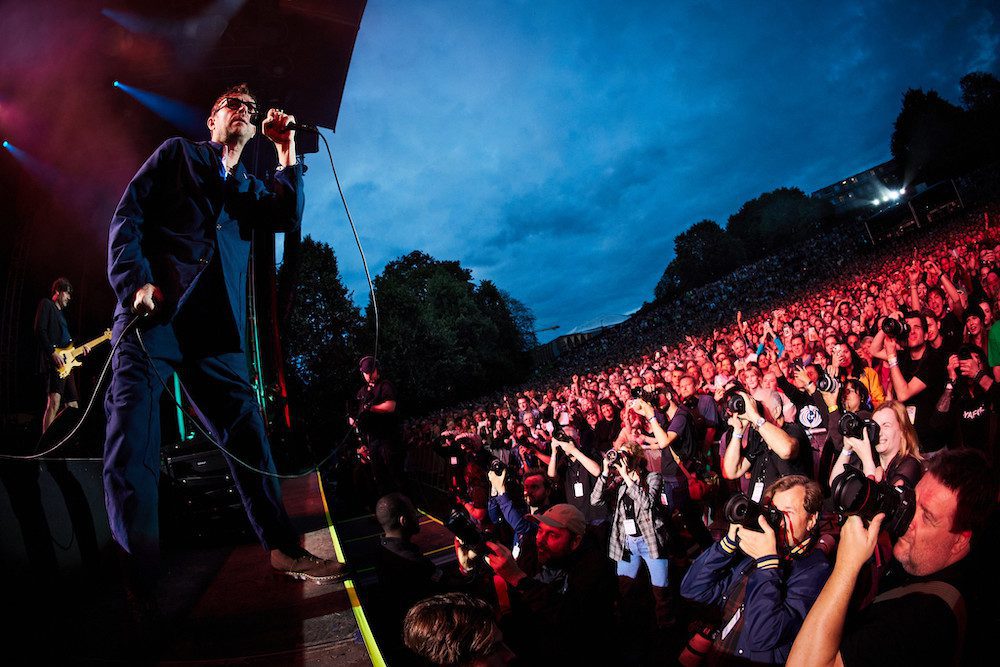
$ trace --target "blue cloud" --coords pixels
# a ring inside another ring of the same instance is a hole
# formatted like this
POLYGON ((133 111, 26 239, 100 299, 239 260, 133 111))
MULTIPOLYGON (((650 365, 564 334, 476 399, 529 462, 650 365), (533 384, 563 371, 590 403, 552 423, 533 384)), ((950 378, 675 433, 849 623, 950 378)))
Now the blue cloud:
MULTIPOLYGON (((369 4, 359 33, 335 136, 329 138, 373 271, 413 248, 472 267, 475 279, 491 279, 535 310, 539 325, 560 324, 554 336, 586 323, 629 312, 647 299, 671 256, 674 235, 703 218, 724 222, 744 201, 776 187, 795 186, 810 191, 889 158, 889 138, 903 91, 910 87, 933 88, 957 102, 959 77, 973 69, 996 69, 1000 27, 993 9, 969 2, 895 2, 749 6, 745 3, 686 3, 524 2, 441 2, 369 4)), ((347 282, 361 304, 367 301, 363 274, 324 159, 311 159, 305 231, 335 245, 347 282)))

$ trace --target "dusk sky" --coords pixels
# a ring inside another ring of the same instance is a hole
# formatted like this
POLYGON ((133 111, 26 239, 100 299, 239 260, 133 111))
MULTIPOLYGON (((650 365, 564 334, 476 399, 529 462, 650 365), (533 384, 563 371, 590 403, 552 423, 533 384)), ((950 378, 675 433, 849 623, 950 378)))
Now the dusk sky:
MULTIPOLYGON (((327 134, 374 277, 390 261, 414 249, 470 267, 475 281, 490 279, 534 310, 539 328, 559 325, 539 340, 618 321, 648 299, 673 253, 673 236, 703 218, 725 221, 745 200, 784 185, 809 192, 888 159, 892 125, 907 87, 934 89, 954 103, 960 103, 959 78, 971 70, 998 72, 1000 17, 992 3, 964 2, 803 3, 475 2, 370 2, 363 18, 346 85, 336 134, 327 134)), ((311 155, 304 232, 335 247, 346 283, 361 307, 368 302, 363 270, 324 155, 311 155)))

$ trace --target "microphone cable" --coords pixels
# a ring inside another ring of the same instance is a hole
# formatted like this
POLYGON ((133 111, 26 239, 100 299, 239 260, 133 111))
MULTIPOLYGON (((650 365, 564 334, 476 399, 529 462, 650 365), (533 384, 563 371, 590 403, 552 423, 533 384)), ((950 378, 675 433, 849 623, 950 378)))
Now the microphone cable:
MULTIPOLYGON (((65 459, 46 459, 45 457, 63 447, 79 430, 91 411, 102 386, 106 378, 115 354, 127 334, 131 332, 146 315, 137 313, 126 325, 118 339, 114 344, 100 373, 94 389, 84 410, 70 431, 53 446, 41 452, 29 455, 14 455, 0 454, 0 460, 67 460, 65 459)), ((36 448, 45 440, 44 432, 39 439, 36 448)))
MULTIPOLYGON (((332 156, 332 152, 325 136, 318 129, 314 131, 324 143, 337 188, 361 258, 371 298, 375 332, 372 356, 377 360, 378 356, 379 337, 380 333, 379 314, 373 282, 371 278, 365 254, 354 222, 347 203, 332 156)), ((306 126, 307 131, 312 131, 312 127, 306 126)))
MULTIPOLYGON (((322 460, 309 468, 296 473, 281 473, 261 469, 241 459, 221 444, 218 439, 203 426, 200 420, 184 407, 178 396, 173 392, 159 372, 137 326, 147 313, 136 315, 130 320, 113 346, 99 376, 94 390, 85 409, 69 433, 53 446, 39 453, 21 456, 0 454, 0 460, 62 460, 44 458, 64 446, 78 431, 90 413, 116 353, 127 334, 134 332, 146 359, 164 390, 171 398, 176 407, 183 412, 205 438, 228 457, 246 469, 261 475, 281 479, 293 479, 319 472, 324 465, 343 448, 351 434, 350 429, 322 460)), ((373 357, 377 358, 377 354, 380 330, 378 310, 374 287, 363 248, 339 179, 329 145, 322 133, 316 130, 316 134, 323 140, 339 194, 360 254, 371 298, 375 331, 373 357)), ((178 377, 182 392, 187 393, 178 377)), ((312 127, 298 127, 311 132, 312 127)), ((39 444, 45 439, 43 434, 39 444)))

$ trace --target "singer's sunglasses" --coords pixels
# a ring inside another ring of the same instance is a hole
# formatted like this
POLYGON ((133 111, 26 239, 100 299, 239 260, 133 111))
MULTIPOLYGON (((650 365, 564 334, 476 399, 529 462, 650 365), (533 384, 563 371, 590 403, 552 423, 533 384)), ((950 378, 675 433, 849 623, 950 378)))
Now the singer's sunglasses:
POLYGON ((242 107, 246 107, 251 118, 251 121, 255 122, 260 119, 257 105, 252 101, 245 100, 240 98, 230 97, 226 97, 218 107, 213 112, 213 114, 224 107, 234 111, 239 111, 242 107))

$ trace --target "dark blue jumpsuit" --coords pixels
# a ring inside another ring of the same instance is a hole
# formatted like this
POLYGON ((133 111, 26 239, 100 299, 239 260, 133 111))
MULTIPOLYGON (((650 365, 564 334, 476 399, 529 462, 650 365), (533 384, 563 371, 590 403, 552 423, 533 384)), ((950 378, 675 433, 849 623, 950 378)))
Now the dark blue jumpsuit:
MULTIPOLYGON (((221 145, 174 138, 163 143, 137 172, 125 191, 110 226, 108 276, 117 298, 112 341, 117 343, 128 320, 136 291, 148 282, 163 290, 164 302, 140 331, 151 358, 147 357, 134 333, 126 334, 113 359, 113 376, 105 402, 108 419, 104 457, 105 497, 111 531, 116 541, 129 555, 135 583, 153 583, 159 564, 158 483, 160 468, 159 403, 163 387, 152 366, 166 381, 176 370, 208 431, 236 456, 261 470, 275 471, 260 409, 249 381, 245 351, 246 289, 251 232, 297 231, 304 206, 302 164, 280 170, 268 185, 248 174, 240 164, 227 179, 221 160, 221 145)), ((227 458, 249 519, 265 550, 297 545, 297 536, 284 509, 277 480, 248 470, 227 458)))

